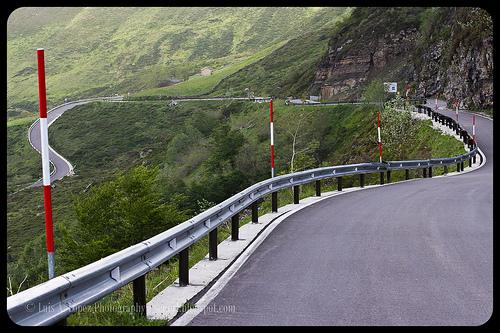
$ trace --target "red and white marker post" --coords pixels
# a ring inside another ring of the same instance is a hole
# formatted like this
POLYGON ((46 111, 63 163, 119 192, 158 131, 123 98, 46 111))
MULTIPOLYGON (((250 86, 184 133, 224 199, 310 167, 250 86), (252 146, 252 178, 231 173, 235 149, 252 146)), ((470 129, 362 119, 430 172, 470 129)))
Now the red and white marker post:
POLYGON ((269 106, 270 108, 270 148, 271 168, 271 177, 275 177, 275 170, 274 151, 274 137, 273 118, 273 101, 271 97, 269 106))
POLYGON ((459 122, 459 118, 458 111, 459 105, 459 101, 456 101, 455 105, 456 121, 458 125, 459 122))
POLYGON ((475 122, 475 115, 473 115, 472 120, 472 129, 473 141, 474 145, 477 145, 476 141, 476 137, 475 122))
POLYGON ((380 112, 377 112, 377 122, 378 140, 379 156, 379 160, 381 164, 382 162, 382 150, 381 133, 381 125, 380 116, 380 112))
POLYGON ((48 133, 46 94, 45 76, 44 55, 44 49, 37 49, 38 71, 39 108, 40 118, 41 149, 42 163, 43 181, 44 201, 45 217, 46 243, 48 259, 48 273, 49 279, 54 278, 55 274, 54 242, 53 237, 52 207, 51 202, 51 188, 50 175, 49 156, 48 133))

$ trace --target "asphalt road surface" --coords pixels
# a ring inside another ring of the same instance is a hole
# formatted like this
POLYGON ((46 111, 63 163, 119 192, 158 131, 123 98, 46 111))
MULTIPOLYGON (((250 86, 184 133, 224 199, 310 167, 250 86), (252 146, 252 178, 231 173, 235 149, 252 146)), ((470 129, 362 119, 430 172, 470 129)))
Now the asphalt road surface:
MULTIPOLYGON (((62 179, 73 171, 73 167, 70 162, 60 155, 51 147, 49 142, 49 157, 51 164, 51 185, 54 181, 62 179)), ((47 120, 49 127, 60 115, 76 106, 103 99, 97 98, 95 99, 78 101, 70 104, 64 104, 56 107, 47 113, 47 120)), ((41 144, 40 125, 39 120, 36 120, 29 129, 28 136, 30 143, 34 149, 41 153, 41 144)), ((42 179, 39 179, 29 187, 38 187, 43 185, 42 179)), ((117 97, 108 97, 105 99, 112 101, 119 101, 123 97, 119 96, 117 97)))
MULTIPOLYGON (((458 176, 426 179, 350 193, 324 200, 293 215, 277 226, 209 305, 213 309, 234 309, 235 311, 202 311, 189 325, 480 325, 490 318, 493 305, 493 183, 493 121, 476 116, 477 141, 487 160, 483 168, 458 176)), ((459 120, 471 134, 471 114, 460 112, 459 120)), ((454 112, 439 109, 439 112, 454 116, 454 112)), ((430 100, 429 106, 434 107, 434 100, 430 100)))

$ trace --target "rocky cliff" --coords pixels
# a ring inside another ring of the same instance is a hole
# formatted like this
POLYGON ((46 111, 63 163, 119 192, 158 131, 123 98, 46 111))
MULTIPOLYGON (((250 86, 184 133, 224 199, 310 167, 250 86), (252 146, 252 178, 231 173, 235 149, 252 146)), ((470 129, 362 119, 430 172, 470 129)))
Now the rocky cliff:
POLYGON ((324 99, 333 99, 342 100, 359 98, 365 86, 374 78, 381 78, 387 81, 397 81, 400 85, 399 90, 408 85, 414 87, 412 95, 429 97, 438 94, 449 100, 460 99, 467 108, 490 108, 493 104, 493 41, 491 16, 484 10, 475 8, 359 8, 354 11, 341 30, 331 38, 328 51, 316 71, 314 81, 308 91, 312 94, 321 94, 324 99))

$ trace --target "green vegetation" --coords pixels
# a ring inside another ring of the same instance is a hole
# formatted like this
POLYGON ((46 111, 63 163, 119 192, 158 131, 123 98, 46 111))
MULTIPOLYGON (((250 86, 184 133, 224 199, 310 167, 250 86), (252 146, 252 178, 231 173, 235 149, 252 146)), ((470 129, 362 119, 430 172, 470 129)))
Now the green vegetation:
POLYGON ((493 38, 492 17, 488 12, 481 8, 459 7, 452 8, 438 7, 433 7, 421 12, 419 17, 422 36, 418 41, 416 52, 414 58, 416 64, 420 65, 422 60, 421 56, 430 46, 439 42, 443 42, 445 46, 440 63, 441 68, 447 68, 450 64, 454 55, 460 45, 467 45, 468 48, 473 48, 480 45, 485 38, 493 38))
POLYGON ((92 96, 132 93, 169 85, 171 79, 186 80, 193 77, 185 86, 167 89, 168 93, 194 94, 207 91, 221 79, 263 56, 289 39, 326 27, 347 9, 339 7, 315 8, 293 7, 286 8, 266 7, 209 7, 134 8, 129 7, 45 8, 25 7, 16 10, 10 15, 7 26, 7 85, 8 115, 36 111, 37 94, 35 50, 42 46, 45 50, 48 101, 52 105, 56 105, 66 98, 73 99, 92 96), (202 79, 194 76, 206 65, 215 70, 213 79, 202 79))
POLYGON ((313 81, 317 67, 327 51, 329 38, 336 33, 344 19, 352 12, 349 10, 338 16, 328 28, 311 32, 291 40, 261 60, 253 63, 220 82, 214 89, 216 95, 244 95, 246 88, 260 96, 277 96, 283 98, 290 95, 303 95, 313 81))
MULTIPOLYGON (((211 75, 207 76, 195 75, 191 77, 186 81, 177 84, 162 88, 147 89, 131 95, 131 99, 140 99, 140 97, 159 96, 192 96, 208 94, 218 85, 220 81, 234 73, 267 55, 284 44, 284 41, 271 46, 258 52, 244 60, 234 64, 228 65, 218 70, 215 70, 211 75)), ((239 96, 243 96, 240 93, 239 96)))
POLYGON ((370 82, 365 89, 362 99, 367 102, 374 103, 376 104, 378 108, 383 109, 384 107, 384 103, 386 100, 386 93, 384 88, 383 81, 379 79, 375 79, 370 82))
POLYGON ((40 155, 30 146, 28 139, 28 130, 35 118, 21 118, 19 119, 11 120, 7 122, 7 193, 15 192, 37 180, 38 175, 41 174, 41 160, 40 155))

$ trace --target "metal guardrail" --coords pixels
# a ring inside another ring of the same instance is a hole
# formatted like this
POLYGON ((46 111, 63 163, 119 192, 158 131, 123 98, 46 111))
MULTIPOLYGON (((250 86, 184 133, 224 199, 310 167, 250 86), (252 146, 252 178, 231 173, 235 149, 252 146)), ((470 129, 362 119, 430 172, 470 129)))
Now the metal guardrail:
MULTIPOLYGON (((188 275, 187 252, 189 247, 207 235, 212 238, 217 227, 229 219, 238 222, 238 213, 250 206, 257 216, 257 205, 263 197, 272 194, 273 211, 277 211, 277 192, 283 189, 294 188, 294 202, 298 203, 299 198, 298 191, 300 185, 316 182, 316 194, 321 193, 320 180, 328 178, 338 178, 338 190, 342 190, 342 176, 360 175, 360 186, 364 187, 364 175, 379 172, 383 184, 385 171, 389 183, 391 170, 423 169, 432 178, 432 167, 457 164, 457 171, 463 170, 463 161, 474 159, 479 150, 472 142, 468 134, 464 135, 464 141, 469 140, 471 150, 466 154, 450 158, 424 160, 377 162, 325 167, 270 178, 255 184, 236 194, 219 204, 178 225, 142 242, 129 247, 102 259, 9 297, 7 301, 7 308, 10 318, 19 325, 50 325, 58 322, 87 305, 92 304, 128 283, 134 282, 134 303, 138 308, 137 312, 145 314, 145 275, 159 265, 179 254, 179 277, 180 285, 188 284, 188 275)), ((437 121, 453 120, 434 111, 427 107, 419 105, 416 109, 417 112, 425 111, 437 121)), ((232 235, 237 237, 238 223, 232 223, 232 235)), ((251 221, 256 222, 253 213, 251 221)), ((212 253, 212 244, 208 250, 212 253)))
MULTIPOLYGON (((310 102, 302 101, 302 103, 293 102, 289 101, 286 102, 286 105, 299 106, 324 106, 347 105, 352 105, 375 104, 379 104, 379 102, 374 102, 359 100, 346 100, 344 101, 339 101, 317 102, 310 102)), ((408 102, 412 105, 425 104, 427 99, 421 98, 417 99, 412 99, 404 100, 408 102)))

